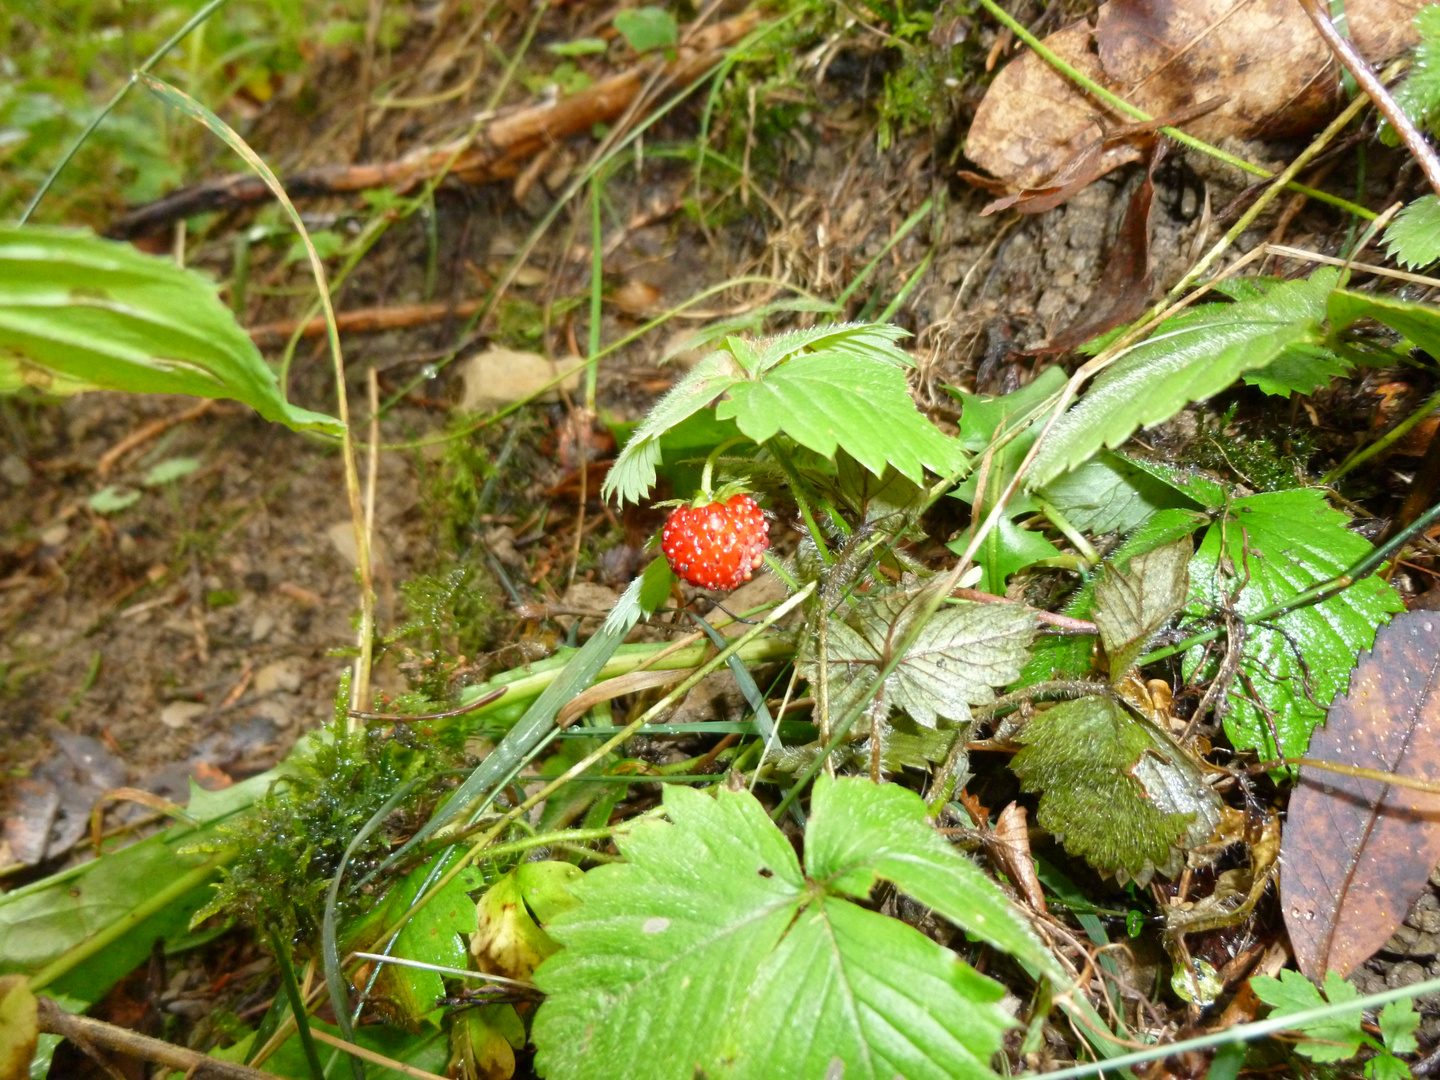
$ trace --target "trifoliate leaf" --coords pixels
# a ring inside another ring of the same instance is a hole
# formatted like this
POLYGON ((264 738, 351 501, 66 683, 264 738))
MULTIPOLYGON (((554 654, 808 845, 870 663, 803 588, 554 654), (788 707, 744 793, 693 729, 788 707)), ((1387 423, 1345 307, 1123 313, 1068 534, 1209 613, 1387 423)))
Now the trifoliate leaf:
POLYGON ((716 408, 720 420, 733 418, 742 432, 759 444, 782 432, 803 446, 829 459, 840 446, 878 477, 889 466, 917 483, 923 481, 926 466, 942 476, 959 470, 967 459, 958 442, 945 436, 918 412, 906 386, 903 370, 897 366, 836 348, 802 353, 766 371, 760 381, 739 381, 729 386, 729 397, 716 408))
POLYGON ((1071 852, 1105 874, 1145 885, 1157 870, 1168 877, 1181 869, 1184 851, 1207 840, 1220 820, 1221 802, 1188 754, 1149 724, 1135 717, 1109 697, 1091 696, 1060 704, 1035 715, 1017 737, 1025 746, 1012 761, 1012 770, 1021 778, 1024 790, 1042 793, 1036 820, 1071 852))
POLYGON ((601 490, 602 498, 617 497, 621 504, 627 501, 637 502, 648 492, 655 481, 655 468, 661 458, 659 438, 668 430, 707 406, 741 377, 733 356, 726 352, 715 352, 701 360, 658 402, 635 431, 607 475, 601 490))
POLYGON ((1434 195, 1427 195, 1416 199, 1404 207, 1385 230, 1385 245, 1387 253, 1402 264, 1413 269, 1425 267, 1440 259, 1440 198, 1434 195))
MULTIPOLYGON (((1311 734, 1338 691, 1342 689, 1359 651, 1372 647, 1376 628, 1404 606, 1393 589, 1372 575, 1322 603, 1292 611, 1271 622, 1248 626, 1237 678, 1230 688, 1224 728, 1236 750, 1258 750, 1264 758, 1303 755, 1311 734), (1260 699, 1258 706, 1248 695, 1251 687, 1260 699), (1276 748, 1272 727, 1281 742, 1276 748)), ((1372 549, 1365 540, 1346 529, 1346 516, 1328 507, 1321 491, 1309 489, 1266 493, 1234 500, 1223 518, 1210 526, 1190 567, 1193 599, 1186 611, 1192 617, 1215 616, 1239 588, 1236 614, 1248 615, 1340 574, 1372 549)), ((1203 653, 1198 646, 1185 656, 1184 677, 1193 678, 1203 653)), ((1218 662, 1213 651, 1205 675, 1214 677, 1218 662)))
MULTIPOLYGON (((923 822, 924 803, 908 791, 854 779, 816 784, 807 833, 806 873, 802 873, 791 846, 750 794, 719 789, 714 798, 676 785, 665 788, 665 806, 673 824, 645 820, 617 841, 628 862, 594 869, 576 889, 582 905, 556 919, 550 930, 566 946, 535 973, 547 995, 532 1026, 538 1072, 555 1080, 689 1080, 699 1072, 716 1077, 841 1076, 849 1078, 994 1077, 987 1064, 1010 1020, 998 1004, 1001 988, 910 927, 854 905, 845 895, 862 895, 881 868, 938 858, 948 869, 967 860, 952 850, 917 843, 904 828, 867 862, 864 845, 847 852, 845 841, 857 831, 874 849, 897 814, 913 827, 923 822), (874 804, 859 789, 891 792, 874 804)), ((942 892, 961 924, 987 940, 1015 940, 1017 950, 1045 955, 993 884, 973 867, 952 875, 942 892)))
POLYGON ((1338 272, 1327 268, 1315 272, 1310 279, 1275 284, 1262 297, 1204 306, 1166 321, 1145 341, 1102 372, 1085 396, 1055 423, 1041 448, 1026 479, 1032 488, 1041 487, 1091 457, 1101 446, 1118 447, 1139 427, 1164 421, 1192 401, 1202 400, 1226 388, 1241 374, 1265 368, 1292 347, 1323 342, 1319 325, 1325 314, 1325 300, 1338 279, 1338 272))
MULTIPOLYGON (((1436 120, 1440 113, 1440 14, 1435 5, 1428 5, 1416 13, 1414 22, 1420 38, 1413 62, 1404 79, 1393 92, 1396 101, 1404 112, 1417 126, 1437 134, 1436 120)), ((1380 132, 1383 141, 1392 147, 1399 145, 1399 139, 1392 126, 1385 122, 1380 132)))
MULTIPOLYGON (((1324 999, 1315 986, 1298 971, 1283 970, 1278 980, 1267 976, 1255 976, 1250 979, 1250 986, 1260 1000, 1274 1007, 1271 1016, 1281 1018, 1320 1007, 1328 1003, 1337 1004, 1358 998, 1358 990, 1334 972, 1326 972, 1324 999)), ((1358 1051, 1363 1034, 1361 1026, 1362 1010, 1358 1007, 1354 1012, 1305 1023, 1299 1029, 1319 1042, 1301 1041, 1294 1049, 1318 1062, 1340 1061, 1354 1056, 1358 1051)))
MULTIPOLYGON (((941 608, 933 615, 884 684, 885 700, 927 727, 936 727, 938 716, 963 723, 970 719, 969 705, 994 701, 993 686, 1003 686, 1016 679, 1027 658, 1037 628, 1033 613, 1019 604, 963 602, 941 608)), ((863 691, 873 674, 888 663, 912 626, 924 593, 894 594, 861 601, 845 622, 832 622, 828 632, 830 684, 863 691)), ((802 665, 802 673, 813 680, 817 674, 814 664, 802 665)), ((832 709, 845 698, 832 692, 832 709)))
POLYGON ((1120 571, 1113 565, 1107 566, 1095 587, 1094 619, 1109 660, 1112 683, 1123 680, 1152 637, 1186 603, 1189 587, 1188 565, 1195 551, 1188 536, 1130 559, 1128 570, 1120 571))

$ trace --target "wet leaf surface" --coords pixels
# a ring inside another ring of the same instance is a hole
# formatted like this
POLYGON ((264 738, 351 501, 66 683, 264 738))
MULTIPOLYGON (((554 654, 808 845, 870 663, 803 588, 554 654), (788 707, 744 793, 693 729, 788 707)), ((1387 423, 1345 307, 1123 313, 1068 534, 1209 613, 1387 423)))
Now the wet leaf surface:
MULTIPOLYGON (((1304 767, 1292 798, 1282 846, 1281 897, 1284 918, 1301 971, 1314 980, 1330 969, 1345 976, 1377 951, 1400 924, 1440 856, 1440 796, 1304 767)), ((1315 733, 1307 757, 1440 781, 1440 616, 1425 611, 1399 615, 1377 634, 1373 651, 1361 654, 1347 694, 1331 708, 1326 725, 1315 733)))

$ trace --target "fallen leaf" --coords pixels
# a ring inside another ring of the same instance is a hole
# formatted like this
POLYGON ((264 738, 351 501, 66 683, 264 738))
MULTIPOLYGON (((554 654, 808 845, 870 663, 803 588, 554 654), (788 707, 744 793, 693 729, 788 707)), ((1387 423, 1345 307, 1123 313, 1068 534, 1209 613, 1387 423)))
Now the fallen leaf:
MULTIPOLYGON (((1085 75, 1155 118, 1183 115, 1208 99, 1223 98, 1225 102, 1205 115, 1182 122, 1185 131, 1203 140, 1277 138, 1308 133, 1328 122, 1343 101, 1337 66, 1303 11, 1293 0, 1112 0, 1100 6, 1096 25, 1079 21, 1043 39, 1048 48, 1085 75)), ((1027 49, 999 73, 978 108, 965 145, 966 156, 1018 192, 1050 184, 1062 168, 1131 119, 1120 116, 1057 73, 1037 54, 1027 49)), ((1412 19, 1425 0, 1359 0, 1345 5, 1351 37, 1366 59, 1376 63, 1416 43, 1412 19)))
MULTIPOLYGON (((1427 878, 1440 856, 1440 795, 1304 767, 1291 801, 1281 848, 1281 898, 1284 919, 1301 972, 1317 981, 1329 969, 1346 976, 1384 945, 1426 885, 1427 878)), ((1307 753, 1310 758, 1440 781, 1440 616, 1425 611, 1400 614, 1378 631, 1372 651, 1361 654, 1346 695, 1331 707, 1325 727, 1316 731, 1307 753)))
POLYGON ((36 1048, 38 1036, 37 1000, 30 991, 26 977, 18 975, 0 976, 0 1080, 23 1080, 30 1075, 30 1064, 36 1048))
POLYGON ((987 846, 997 862, 1020 891, 1029 905, 1042 916, 1048 914, 1048 908, 1032 855, 1029 841, 1026 808, 1018 803, 1012 802, 1001 811, 987 846))
POLYGON ((578 361, 571 357, 557 363, 535 353, 510 349, 500 346, 491 346, 465 359, 463 370, 464 390, 459 409, 464 412, 483 412, 492 411, 539 395, 545 400, 555 400, 558 396, 556 385, 573 391, 579 387, 579 371, 572 372, 560 380, 561 373, 577 366, 578 361))
POLYGON ((632 277, 608 295, 607 299, 622 312, 629 315, 642 316, 655 313, 661 295, 661 289, 632 277))

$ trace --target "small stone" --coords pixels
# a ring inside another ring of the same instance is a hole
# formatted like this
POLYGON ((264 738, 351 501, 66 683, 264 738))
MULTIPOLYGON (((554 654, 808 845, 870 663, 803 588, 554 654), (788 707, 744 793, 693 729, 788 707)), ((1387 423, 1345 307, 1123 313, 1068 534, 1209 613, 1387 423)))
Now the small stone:
POLYGON ((45 546, 57 547, 63 544, 69 535, 69 527, 67 523, 61 522, 47 528, 40 533, 40 540, 45 546))
POLYGON ((0 477, 15 487, 22 487, 29 484, 33 476, 32 471, 26 462, 19 455, 11 453, 0 459, 0 477))
POLYGON ((174 730, 178 730, 186 727, 208 712, 209 706, 202 703, 183 701, 175 701, 165 705, 160 714, 160 720, 163 725, 174 730))
POLYGON ((277 692, 294 693, 301 689, 302 679, 299 664, 295 659, 284 659, 267 664, 256 672, 253 684, 254 692, 264 695, 277 692))
POLYGON ((255 618, 250 629, 250 642, 257 644, 264 641, 273 630, 276 624, 275 618, 269 613, 262 611, 255 618))

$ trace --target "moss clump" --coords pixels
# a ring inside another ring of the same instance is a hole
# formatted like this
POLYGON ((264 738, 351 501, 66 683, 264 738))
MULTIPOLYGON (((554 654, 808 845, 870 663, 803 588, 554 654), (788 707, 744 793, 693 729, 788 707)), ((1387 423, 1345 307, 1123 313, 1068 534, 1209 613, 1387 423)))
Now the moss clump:
MULTIPOLYGON (((219 837, 198 847, 211 853, 233 848, 239 855, 221 874, 214 898, 194 917, 196 922, 215 914, 228 914, 263 932, 273 930, 286 939, 299 935, 311 938, 320 929, 325 894, 349 843, 394 792, 411 780, 431 776, 459 763, 443 745, 391 738, 372 731, 347 732, 343 704, 349 694, 343 679, 335 721, 299 760, 295 770, 236 823, 221 828, 219 837)), ((353 855, 347 876, 350 887, 402 837, 403 823, 425 819, 437 796, 434 784, 417 783, 412 798, 402 803, 353 855)), ((353 892, 341 891, 342 915, 349 914, 353 892)))
POLYGON ((1192 463, 1230 478, 1257 492, 1284 491, 1306 486, 1309 464, 1316 450, 1316 440, 1303 430, 1290 430, 1273 434, 1248 435, 1234 422, 1238 406, 1232 405, 1215 423, 1205 425, 1185 456, 1192 463))

